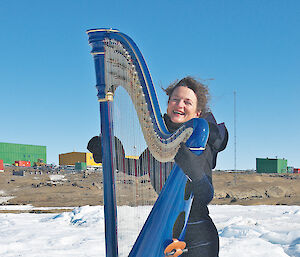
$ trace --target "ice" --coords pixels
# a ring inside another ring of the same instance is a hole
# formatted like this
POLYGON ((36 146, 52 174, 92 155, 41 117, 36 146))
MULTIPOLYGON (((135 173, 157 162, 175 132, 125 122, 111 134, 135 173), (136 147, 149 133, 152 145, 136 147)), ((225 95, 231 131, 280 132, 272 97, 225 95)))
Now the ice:
MULTIPOLYGON (((47 257, 66 257, 70 256, 79 257, 90 256, 105 257, 105 245, 104 222, 103 206, 84 206, 74 208, 73 211, 56 214, 45 214, 23 213, 18 214, 4 213, 0 214, 0 257, 13 257, 17 256, 30 257, 38 256, 47 257)), ((239 206, 213 205, 209 207, 211 216, 218 228, 220 239, 220 257, 284 257, 289 256, 300 257, 300 206, 239 206)), ((120 229, 119 244, 120 256, 127 256, 138 233, 136 223, 130 222, 137 213, 134 220, 142 225, 150 211, 150 206, 138 207, 120 206, 118 210, 118 221, 120 229)), ((14 209, 27 210, 34 207, 30 206, 14 206, 14 209)))

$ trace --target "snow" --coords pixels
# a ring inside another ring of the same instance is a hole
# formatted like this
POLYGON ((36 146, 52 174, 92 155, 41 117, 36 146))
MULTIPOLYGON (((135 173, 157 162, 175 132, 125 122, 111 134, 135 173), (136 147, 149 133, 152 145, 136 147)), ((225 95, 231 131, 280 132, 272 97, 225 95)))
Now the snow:
POLYGON ((12 196, 0 196, 0 204, 5 203, 9 200, 15 198, 12 196))
MULTIPOLYGON (((5 191, 1 190, 0 191, 0 204, 4 203, 8 203, 6 202, 9 201, 9 200, 15 198, 12 196, 7 196, 5 191)), ((1 209, 1 205, 0 207, 1 209)))
POLYGON ((72 210, 76 207, 35 207, 31 205, 0 205, 0 211, 3 210, 10 210, 12 211, 16 210, 23 211, 40 210, 53 210, 64 209, 68 209, 72 210))
POLYGON ((49 177, 51 181, 56 181, 65 180, 64 177, 66 176, 62 175, 50 175, 49 177))
MULTIPOLYGON (((40 256, 45 257, 85 257, 105 257, 105 242, 104 227, 103 206, 84 206, 75 208, 70 212, 64 212, 60 214, 43 214, 23 213, 19 214, 5 213, 0 214, 0 257, 13 257, 17 256, 28 257, 40 256)), ((211 215, 218 229, 220 237, 220 257, 273 257, 300 256, 300 206, 239 206, 213 205, 209 207, 211 215)), ((131 242, 130 235, 137 232, 135 223, 129 221, 134 215, 139 214, 135 219, 142 224, 150 211, 150 207, 133 207, 123 206, 118 209, 119 225, 123 230, 119 234, 119 245, 125 245, 124 250, 129 252, 131 242)), ((31 206, 11 206, 14 209, 35 208, 31 206)))

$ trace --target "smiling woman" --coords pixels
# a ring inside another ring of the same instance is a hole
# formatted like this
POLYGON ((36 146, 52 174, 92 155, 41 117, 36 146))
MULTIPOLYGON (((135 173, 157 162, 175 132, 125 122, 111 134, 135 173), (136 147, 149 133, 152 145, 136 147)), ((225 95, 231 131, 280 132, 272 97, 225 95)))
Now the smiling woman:
POLYGON ((191 257, 202 256, 213 257, 217 257, 219 253, 219 240, 218 233, 214 224, 210 217, 207 206, 213 198, 214 192, 212 181, 212 169, 215 168, 217 155, 221 151, 225 149, 228 139, 228 133, 225 127, 217 124, 212 114, 208 112, 208 104, 209 95, 208 88, 204 85, 191 77, 186 77, 181 80, 170 85, 165 91, 169 97, 168 102, 167 114, 164 115, 164 120, 170 132, 174 131, 191 119, 201 117, 207 120, 209 125, 209 139, 204 151, 200 156, 196 155, 183 143, 175 157, 175 161, 190 180, 189 188, 193 192, 194 197, 189 218, 186 229, 185 241, 187 245, 187 251, 181 256, 191 257))
POLYGON ((210 97, 209 92, 207 86, 188 76, 179 81, 172 84, 165 90, 166 94, 169 96, 168 103, 167 113, 173 123, 183 123, 193 118, 198 118, 204 115, 208 112, 208 108, 207 104, 210 97))
POLYGON ((194 92, 190 89, 186 87, 182 86, 176 88, 173 92, 171 96, 168 104, 167 113, 173 123, 183 123, 193 118, 197 118, 201 115, 201 111, 197 109, 197 98, 194 92))

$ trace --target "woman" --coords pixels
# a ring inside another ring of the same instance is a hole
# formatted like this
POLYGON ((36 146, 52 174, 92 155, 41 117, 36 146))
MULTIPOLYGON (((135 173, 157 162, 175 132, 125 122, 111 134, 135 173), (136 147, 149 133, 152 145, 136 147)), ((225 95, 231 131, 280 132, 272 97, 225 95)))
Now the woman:
MULTIPOLYGON (((212 199, 214 192, 212 182, 212 169, 215 168, 217 155, 221 151, 225 149, 228 139, 228 133, 225 127, 217 124, 212 115, 208 111, 207 103, 209 96, 208 90, 206 86, 191 77, 187 77, 170 86, 165 90, 168 97, 169 95, 167 112, 164 116, 164 120, 168 129, 171 133, 175 131, 184 123, 193 118, 204 118, 208 121, 210 132, 208 142, 205 150, 199 157, 193 153, 182 143, 175 157, 175 161, 190 179, 190 188, 194 194, 194 198, 186 231, 185 240, 188 251, 181 256, 192 257, 204 256, 207 257, 217 257, 219 252, 219 241, 217 229, 210 217, 207 206, 212 199)), ((88 148, 94 155, 94 159, 102 159, 101 148, 101 144, 98 137, 94 137, 88 144, 88 148)), ((152 185, 159 194, 161 187, 155 183, 155 169, 151 178, 152 185)), ((146 151, 140 157, 141 163, 141 167, 143 167, 142 161, 150 152, 146 151)), ((171 167, 171 165, 164 165, 164 167, 171 167)), ((153 157, 153 163, 157 161, 153 157)), ((151 167, 157 167, 156 164, 151 167)), ((170 169, 165 171, 169 173, 170 169)))
POLYGON ((190 77, 186 77, 174 85, 167 88, 166 91, 169 97, 167 113, 164 117, 167 126, 171 133, 180 127, 185 122, 193 118, 206 118, 208 122, 210 131, 208 142, 205 151, 199 156, 193 154, 183 143, 175 157, 175 161, 191 180, 191 189, 194 194, 194 198, 186 230, 185 241, 187 244, 188 252, 181 256, 186 256, 197 257, 195 256, 217 257, 219 250, 219 240, 217 231, 215 226, 209 215, 207 206, 212 199, 214 192, 212 182, 212 170, 216 165, 217 153, 225 149, 228 139, 228 133, 225 126, 218 126, 213 117, 208 111, 207 103, 209 97, 208 88, 201 83, 190 77))

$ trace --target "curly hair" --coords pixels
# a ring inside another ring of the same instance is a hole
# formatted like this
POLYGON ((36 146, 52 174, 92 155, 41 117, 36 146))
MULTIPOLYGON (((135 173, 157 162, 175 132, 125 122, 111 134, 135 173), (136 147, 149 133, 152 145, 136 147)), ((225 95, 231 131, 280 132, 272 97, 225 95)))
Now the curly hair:
POLYGON ((175 89, 180 86, 186 87, 192 90, 195 94, 197 98, 197 110, 202 112, 200 116, 202 116, 209 111, 208 101, 210 100, 210 96, 208 86, 198 81, 192 77, 191 76, 187 76, 179 81, 177 80, 171 84, 165 89, 164 90, 169 97, 168 99, 168 103, 172 94, 175 89))

